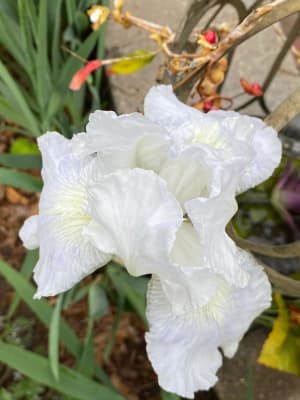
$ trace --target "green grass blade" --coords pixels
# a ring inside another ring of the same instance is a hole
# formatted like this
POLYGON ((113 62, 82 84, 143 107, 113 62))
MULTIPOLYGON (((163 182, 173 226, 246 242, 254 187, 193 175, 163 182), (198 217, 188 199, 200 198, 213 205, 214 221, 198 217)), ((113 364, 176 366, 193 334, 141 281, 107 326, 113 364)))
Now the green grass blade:
MULTIPOLYGON (((27 305, 34 313, 41 322, 48 327, 49 327, 52 316, 53 309, 45 299, 35 300, 33 298, 35 291, 34 287, 17 271, 9 265, 0 260, 0 273, 14 289, 19 296, 24 300, 27 305)), ((61 319, 60 330, 60 340, 75 357, 79 357, 82 351, 82 343, 69 326, 63 319, 61 319)))
POLYGON ((109 306, 108 301, 106 294, 104 290, 99 284, 95 283, 91 285, 90 284, 89 293, 89 318, 93 321, 97 319, 102 317, 108 313, 109 306))
MULTIPOLYGON (((70 56, 66 61, 63 66, 60 72, 58 82, 56 86, 51 95, 48 107, 47 113, 48 119, 54 116, 68 99, 71 100, 71 104, 68 108, 71 115, 75 114, 79 119, 82 119, 81 114, 81 110, 74 110, 74 104, 78 109, 77 104, 77 98, 79 95, 81 100, 83 96, 79 93, 68 93, 69 90, 68 87, 73 75, 83 65, 80 61, 74 57, 70 56)), ((84 58, 88 57, 90 53, 93 49, 95 45, 97 38, 98 32, 94 32, 80 45, 76 52, 84 58)), ((82 108, 82 103, 79 102, 82 108)))
POLYGON ((52 388, 66 395, 79 400, 89 400, 93 399, 102 400, 124 400, 121 396, 117 394, 110 389, 87 378, 75 371, 63 366, 60 366, 60 381, 58 382, 55 380, 51 372, 47 358, 38 355, 26 350, 24 350, 14 345, 7 344, 0 341, 0 361, 6 364, 10 367, 17 370, 21 373, 42 384, 52 388))
POLYGON ((169 392, 167 392, 163 390, 161 390, 161 400, 179 400, 182 398, 177 395, 169 392))
POLYGON ((38 23, 37 16, 37 12, 36 7, 34 3, 34 0, 26 0, 26 5, 30 23, 31 23, 31 28, 33 35, 34 39, 35 38, 37 37, 37 27, 38 23))
POLYGON ((35 155, 26 155, 4 154, 0 154, 0 165, 7 167, 21 169, 40 169, 42 166, 42 161, 41 156, 37 154, 35 155))
POLYGON ((94 325, 92 320, 89 320, 88 329, 85 340, 82 353, 77 365, 76 368, 77 371, 88 377, 92 377, 94 375, 95 371, 95 367, 96 363, 94 351, 94 340, 93 325, 94 325), (94 360, 94 362, 90 361, 94 360))
MULTIPOLYGON (((58 87, 62 87, 64 91, 68 87, 71 80, 75 72, 82 67, 82 62, 71 55, 66 62, 61 72, 59 83, 58 87)), ((98 37, 98 32, 92 32, 88 37, 76 50, 76 53, 80 55, 81 57, 86 58, 89 56, 95 45, 97 41, 98 37)))
POLYGON ((145 313, 146 305, 146 295, 148 280, 146 277, 133 277, 129 275, 126 271, 115 263, 111 262, 107 269, 107 272, 112 280, 115 286, 119 285, 123 288, 124 293, 132 307, 134 308, 137 313, 141 318, 147 327, 147 321, 145 313))
POLYGON ((23 46, 23 52, 25 56, 26 64, 26 69, 29 75, 33 87, 35 87, 36 79, 36 75, 34 63, 35 58, 36 58, 32 33, 31 28, 30 16, 28 14, 28 0, 18 0, 19 20, 23 46))
POLYGON ((9 185, 19 189, 27 190, 33 192, 40 192, 42 188, 42 180, 38 178, 22 172, 17 171, 4 168, 0 168, 0 184, 9 185))
POLYGON ((0 11, 0 42, 6 49, 14 58, 20 66, 21 65, 27 72, 27 67, 22 47, 21 42, 21 34, 20 29, 17 23, 7 15, 0 11))
POLYGON ((51 62, 53 70, 53 75, 56 76, 59 71, 59 67, 61 63, 61 54, 60 43, 61 21, 61 16, 62 0, 56 0, 54 25, 52 39, 51 58, 51 62))
MULTIPOLYGON (((23 263, 21 268, 20 273, 26 281, 28 281, 32 274, 33 269, 38 259, 38 250, 28 250, 26 254, 25 259, 23 263)), ((21 298, 19 294, 15 292, 14 297, 12 303, 11 303, 6 316, 9 319, 13 316, 20 302, 21 298)))
POLYGON ((110 335, 107 343, 104 350, 103 357, 106 362, 108 362, 115 342, 116 335, 121 319, 124 309, 124 294, 122 293, 118 293, 118 301, 116 314, 113 323, 110 335))
MULTIPOLYGON (((50 323, 52 316, 53 309, 45 299, 35 300, 33 298, 35 291, 34 287, 17 271, 9 265, 0 260, 0 272, 17 293, 45 326, 49 328, 50 323)), ((77 358, 81 357, 83 350, 83 346, 80 340, 66 322, 61 317, 60 324, 60 332, 59 334, 60 340, 70 352, 72 354, 77 358)), ((95 375, 106 384, 111 386, 109 379, 99 365, 98 366, 94 360, 90 360, 94 365, 95 375)))
POLYGON ((38 28, 37 29, 37 48, 36 67, 37 77, 36 75, 37 83, 37 96, 40 107, 40 111, 43 121, 42 125, 42 129, 44 130, 48 129, 46 118, 46 107, 48 100, 50 91, 51 83, 50 73, 49 69, 48 50, 48 42, 47 31, 48 27, 47 18, 47 0, 39 0, 38 28))
POLYGON ((67 15, 68 23, 68 25, 72 25, 73 24, 76 12, 76 5, 75 0, 69 0, 65 2, 67 15))
MULTIPOLYGON (((54 116, 64 104, 66 101, 66 93, 67 95, 69 90, 68 87, 70 82, 75 72, 82 67, 82 63, 74 57, 70 56, 64 64, 60 73, 58 81, 56 86, 52 93, 49 103, 47 112, 48 118, 54 116)), ((94 32, 88 36, 88 37, 79 47, 76 51, 78 54, 84 58, 87 58, 95 46, 98 36, 98 32, 94 32)), ((74 105, 75 103, 77 108, 77 102, 78 101, 74 102, 75 96, 81 96, 79 92, 77 93, 72 93, 73 98, 69 97, 72 101, 70 106, 68 108, 72 116, 74 112, 74 105)), ((82 119, 80 110, 75 115, 82 119)), ((63 131, 66 132, 66 129, 59 128, 63 131)), ((62 121, 60 121, 60 122, 62 126, 62 121)))
POLYGON ((26 120, 28 125, 31 129, 32 136, 39 136, 39 129, 37 121, 28 106, 24 96, 19 86, 18 85, 9 73, 7 69, 0 60, 0 77, 2 81, 7 85, 7 89, 14 98, 17 106, 16 108, 20 110, 26 120))
POLYGON ((17 6, 15 2, 13 2, 5 0, 1 0, 0 3, 0 11, 6 13, 4 14, 16 20, 17 18, 17 6))
MULTIPOLYGON (((90 285, 88 295, 89 312, 88 321, 88 328, 83 348, 83 350, 76 369, 85 375, 90 377, 94 375, 97 370, 97 362, 95 357, 94 348, 94 336, 93 329, 95 320, 104 316, 108 311, 108 302, 105 291, 103 289, 99 284, 95 283, 90 285)), ((103 377, 100 378, 103 380, 103 377)))
MULTIPOLYGON (((8 99, 3 96, 0 96, 0 115, 7 120, 19 125, 25 128, 26 129, 26 133, 28 136, 32 136, 31 126, 26 119, 22 112, 15 107, 15 105, 11 104, 12 103, 8 101, 8 99)), ((1 93, 5 94, 6 90, 6 88, 2 91, 0 87, 0 93, 1 93)), ((1 83, 0 86, 2 86, 1 83)))
POLYGON ((60 321, 60 317, 62 308, 63 300, 63 293, 58 296, 57 302, 55 306, 53 311, 49 329, 49 333, 48 350, 50 367, 54 377, 56 381, 59 381, 59 339, 60 321))

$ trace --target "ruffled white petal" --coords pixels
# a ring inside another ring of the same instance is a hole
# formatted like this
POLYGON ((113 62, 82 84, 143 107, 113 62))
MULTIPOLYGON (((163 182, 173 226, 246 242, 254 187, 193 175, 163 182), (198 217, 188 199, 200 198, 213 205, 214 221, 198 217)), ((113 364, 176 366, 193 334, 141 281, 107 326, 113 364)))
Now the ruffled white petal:
MULTIPOLYGON (((194 308, 192 307, 184 312, 177 313, 167 297, 162 282, 157 277, 153 277, 149 285, 147 300, 147 313, 150 329, 146 335, 147 349, 148 355, 157 374, 161 386, 167 390, 192 399, 197 390, 206 390, 213 386, 217 380, 216 373, 222 362, 219 351, 221 347, 227 357, 232 357, 238 348, 238 344, 254 319, 265 309, 270 305, 271 297, 270 285, 265 274, 252 256, 244 251, 237 252, 238 263, 243 265, 249 275, 249 280, 246 288, 236 288, 228 286, 220 276, 219 288, 211 299, 201 307, 194 308)), ((198 292, 207 291, 206 281, 198 283, 198 292)), ((194 273, 190 275, 190 280, 194 280, 194 273)))
POLYGON ((199 111, 192 108, 179 101, 173 92, 171 85, 159 85, 150 89, 144 100, 144 113, 147 118, 152 121, 171 132, 180 126, 199 114, 199 111))
POLYGON ((271 302, 271 286, 266 274, 251 254, 239 249, 238 256, 239 262, 249 274, 249 280, 247 285, 244 289, 238 288, 232 292, 232 307, 228 310, 227 319, 227 323, 222 333, 220 344, 224 352, 227 357, 232 357, 235 353, 238 347, 238 343, 249 328, 254 319, 270 306, 271 302))
POLYGON ((244 115, 235 112, 213 111, 208 114, 219 121, 221 129, 225 129, 230 132, 233 139, 247 143, 251 148, 253 152, 253 157, 241 176, 238 189, 239 193, 257 185, 271 176, 274 170, 278 165, 281 159, 282 153, 282 146, 276 131, 272 127, 268 126, 260 119, 244 115))
POLYGON ((240 193, 264 181, 269 177, 280 162, 282 150, 280 141, 276 132, 262 121, 256 118, 243 115, 230 111, 214 111, 204 114, 180 102, 173 93, 170 86, 158 86, 151 89, 145 99, 145 116, 169 131, 171 151, 177 155, 187 147, 211 147, 224 165, 233 165, 237 162, 240 166, 238 172, 239 178, 236 189, 236 193, 240 193), (240 165, 241 161, 244 161, 244 166, 240 165))
POLYGON ((191 319, 178 317, 172 313, 171 306, 166 299, 158 278, 153 277, 149 284, 148 293, 147 317, 150 324, 150 332, 146 333, 147 352, 154 369, 157 373, 160 386, 166 390, 187 398, 194 398, 194 393, 199 390, 207 390, 215 384, 217 380, 216 373, 222 362, 221 355, 215 344, 212 334, 210 339, 204 341, 198 328, 191 319))
MULTIPOLYGON (((170 303, 174 313, 179 314, 185 313, 192 309, 201 307, 209 303, 211 299, 216 298, 220 289, 220 277, 207 268, 207 261, 205 257, 205 250, 202 246, 199 236, 190 221, 184 221, 176 234, 176 238, 171 251, 170 260, 172 264, 172 269, 169 265, 170 274, 164 278, 161 282, 165 295, 170 303), (199 287, 206 289, 204 290, 199 290, 199 287)), ((163 265, 165 271, 167 266, 163 265)), ((221 303, 218 308, 221 309, 221 303)))
POLYGON ((39 216, 35 215, 26 219, 24 223, 19 232, 19 236, 22 240, 23 244, 26 248, 31 250, 39 247, 39 243, 38 222, 38 217, 39 216))
POLYGON ((44 184, 40 200, 37 227, 40 248, 39 259, 34 271, 34 278, 38 287, 36 297, 55 295, 70 288, 76 283, 102 265, 106 264, 112 256, 105 254, 96 249, 83 234, 83 228, 90 222, 91 218, 86 212, 86 187, 89 182, 94 179, 94 161, 91 157, 80 161, 73 156, 71 142, 57 133, 51 132, 40 137, 38 143, 42 154, 43 162, 42 176, 44 180, 44 184))
POLYGON ((226 233, 226 227, 229 222, 237 210, 237 204, 234 196, 235 192, 237 175, 232 173, 228 169, 222 170, 216 172, 215 176, 212 182, 210 197, 193 199, 185 203, 185 208, 190 218, 199 235, 203 249, 206 268, 210 268, 214 272, 222 274, 229 283, 239 287, 243 287, 247 284, 248 274, 243 265, 238 264, 236 255, 238 250, 235 244, 226 233))
POLYGON ((164 181, 153 172, 140 169, 121 170, 106 176, 99 182, 90 186, 88 190, 89 196, 89 213, 95 220, 85 229, 85 233, 101 251, 112 253, 122 259, 129 273, 136 276, 156 272, 163 266, 168 263, 168 258, 176 232, 182 221, 182 212, 180 206, 174 197, 168 190, 164 181))
POLYGON ((90 116, 86 134, 80 134, 75 136, 73 142, 73 150, 77 157, 84 157, 96 153, 101 160, 104 173, 111 173, 118 169, 138 167, 148 169, 158 170, 166 157, 167 147, 166 141, 168 136, 164 130, 150 121, 141 114, 135 113, 118 116, 113 112, 97 111, 90 116))

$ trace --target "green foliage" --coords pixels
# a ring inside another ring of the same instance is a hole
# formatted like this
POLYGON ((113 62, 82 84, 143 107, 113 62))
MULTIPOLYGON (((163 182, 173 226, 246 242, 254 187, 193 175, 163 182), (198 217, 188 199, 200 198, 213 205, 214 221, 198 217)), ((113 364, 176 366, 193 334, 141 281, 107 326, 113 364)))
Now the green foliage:
POLYGON ((100 79, 97 80, 97 89, 91 84, 77 93, 70 93, 68 86, 74 72, 80 68, 83 63, 63 50, 62 46, 68 47, 84 58, 88 58, 93 51, 97 52, 97 56, 103 58, 104 28, 96 32, 92 32, 89 26, 88 18, 84 11, 86 7, 90 5, 90 1, 72 1, 64 2, 60 0, 47 1, 21 0, 10 2, 0 0, 0 44, 3 48, 0 66, 0 115, 12 123, 20 126, 27 135, 36 137, 48 130, 58 130, 68 137, 72 132, 81 130, 87 119, 87 115, 91 110, 86 108, 85 98, 88 90, 94 107, 100 108, 100 98, 98 94, 100 79))
POLYGON ((41 396, 44 391, 44 389, 39 383, 25 377, 18 382, 10 386, 8 390, 2 388, 0 391, 0 399, 3 400, 39 400, 43 398, 41 396))
POLYGON ((21 172, 4 168, 0 168, 0 184, 8 185, 12 186, 16 188, 22 189, 34 192, 40 192, 42 188, 42 180, 28 174, 21 172))
POLYGON ((40 154, 38 147, 35 143, 26 138, 21 137, 16 139, 15 139, 10 148, 10 153, 15 155, 28 154, 40 154))
POLYGON ((60 321, 60 317, 63 301, 63 296, 62 294, 58 296, 58 300, 53 310, 49 329, 48 350, 50 367, 54 377, 56 381, 59 381, 59 339, 60 321))
POLYGON ((115 263, 111 262, 107 268, 107 272, 115 287, 117 288, 118 292, 122 294, 127 300, 133 309, 141 318, 147 327, 147 321, 145 313, 146 303, 146 295, 148 280, 148 278, 144 277, 134 277, 128 274, 126 270, 119 265, 115 263))
MULTIPOLYGON (((93 376, 105 383, 108 387, 112 387, 111 383, 99 365, 97 365, 93 351, 93 324, 89 323, 87 339, 83 345, 80 340, 69 326, 60 315, 65 296, 61 296, 54 309, 45 299, 38 300, 34 300, 33 297, 35 290, 32 284, 28 280, 28 275, 20 274, 10 266, 0 260, 0 273, 14 289, 18 297, 22 299, 33 312, 38 319, 49 329, 49 355, 48 368, 52 375, 55 382, 61 382, 61 367, 58 363, 58 346, 59 342, 63 344, 72 355, 78 360, 77 368, 78 372, 83 371, 85 375, 93 376), (89 374, 85 373, 89 370, 89 374)), ((100 306, 92 305, 91 321, 93 321, 105 312, 105 304, 100 306)), ((14 368, 22 372, 20 365, 16 363, 14 368)), ((94 301, 100 300, 98 292, 98 296, 93 294, 94 301)), ((25 260, 24 265, 30 262, 25 260)), ((33 375, 27 375, 34 379, 33 375)), ((30 261, 35 261, 32 257, 30 261)), ((9 365, 4 359, 3 361, 9 365)), ((101 297, 103 301, 103 295, 101 297)))
MULTIPOLYGON (((30 278, 34 267, 38 259, 38 251, 36 250, 28 250, 27 253, 23 263, 21 267, 20 273, 24 278, 27 282, 30 278)), ((14 296, 7 313, 7 319, 10 319, 14 314, 19 304, 21 299, 20 295, 17 294, 19 293, 15 293, 14 296)))
POLYGON ((79 400, 89 400, 97 398, 99 400, 122 400, 123 398, 105 386, 89 379, 77 372, 63 366, 59 366, 59 373, 60 377, 59 382, 54 378, 47 359, 34 353, 20 348, 14 345, 8 344, 0 341, 0 361, 3 362, 12 368, 16 369, 25 375, 42 384, 52 388, 59 392, 67 395, 79 400))
POLYGON ((22 169, 39 169, 42 167, 42 163, 41 156, 36 154, 35 155, 25 154, 19 154, 15 155, 13 154, 0 154, 0 165, 7 167, 22 169))
POLYGON ((175 394, 161 390, 161 400, 180 400, 180 397, 175 394))
POLYGON ((26 318, 21 316, 12 321, 7 321, 4 325, 4 327, 1 334, 1 338, 8 343, 24 347, 31 345, 32 341, 34 324, 34 320, 26 318))

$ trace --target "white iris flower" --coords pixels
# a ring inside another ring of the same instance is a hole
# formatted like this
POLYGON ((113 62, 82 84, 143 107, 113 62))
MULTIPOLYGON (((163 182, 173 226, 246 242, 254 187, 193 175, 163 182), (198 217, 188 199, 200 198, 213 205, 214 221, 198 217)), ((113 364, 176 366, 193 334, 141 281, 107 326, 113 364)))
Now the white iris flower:
POLYGON ((137 113, 119 116, 112 112, 98 111, 91 115, 86 132, 67 140, 54 133, 49 133, 38 139, 42 154, 44 186, 41 197, 39 215, 26 221, 19 234, 28 248, 40 247, 40 258, 35 270, 35 279, 38 285, 37 296, 55 294, 68 289, 83 277, 109 261, 112 256, 118 256, 131 275, 153 274, 149 287, 147 313, 150 329, 146 336, 148 354, 163 389, 191 398, 197 390, 210 388, 217 380, 216 373, 222 362, 219 348, 229 357, 233 356, 240 340, 253 320, 270 304, 270 285, 264 273, 252 256, 238 248, 226 233, 225 228, 237 210, 236 194, 256 185, 269 177, 281 159, 281 146, 275 131, 259 120, 232 112, 216 111, 204 114, 179 102, 169 86, 160 86, 150 90, 145 100, 145 116, 137 113))
POLYGON ((100 251, 92 245, 90 241, 83 234, 84 227, 90 223, 91 218, 85 211, 87 199, 86 187, 96 174, 94 159, 89 157, 84 160, 75 159, 71 150, 71 141, 56 132, 50 132, 38 138, 38 144, 42 155, 43 163, 42 174, 44 185, 41 194, 39 206, 39 214, 26 220, 20 231, 20 236, 27 248, 31 249, 39 247, 39 259, 34 271, 34 278, 38 287, 35 297, 50 296, 68 290, 84 277, 107 263, 111 259, 111 255, 100 251))

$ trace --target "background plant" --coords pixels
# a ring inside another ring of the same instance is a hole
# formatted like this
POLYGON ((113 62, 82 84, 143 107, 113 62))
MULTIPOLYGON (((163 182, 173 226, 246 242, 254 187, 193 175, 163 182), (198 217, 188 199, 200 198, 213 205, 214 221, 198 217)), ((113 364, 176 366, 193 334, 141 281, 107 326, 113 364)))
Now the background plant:
POLYGON ((102 59, 104 51, 104 41, 105 25, 100 30, 93 32, 90 27, 88 17, 84 11, 94 2, 89 0, 72 0, 68 1, 54 0, 50 2, 45 0, 38 1, 30 0, 7 1, 1 0, 0 5, 0 41, 2 53, 0 68, 0 115, 6 120, 9 127, 18 124, 18 131, 28 136, 36 137, 48 130, 58 130, 63 134, 68 136, 84 127, 88 114, 91 109, 101 108, 100 88, 101 76, 99 72, 93 82, 89 82, 87 86, 79 92, 75 94, 67 90, 70 78, 81 62, 67 53, 62 49, 63 45, 75 51, 83 57, 88 57, 92 54, 102 59), (87 91, 90 97, 87 105, 87 91))

